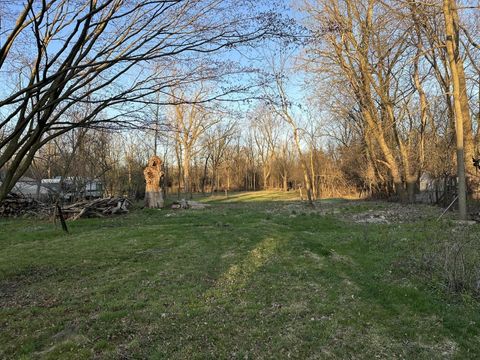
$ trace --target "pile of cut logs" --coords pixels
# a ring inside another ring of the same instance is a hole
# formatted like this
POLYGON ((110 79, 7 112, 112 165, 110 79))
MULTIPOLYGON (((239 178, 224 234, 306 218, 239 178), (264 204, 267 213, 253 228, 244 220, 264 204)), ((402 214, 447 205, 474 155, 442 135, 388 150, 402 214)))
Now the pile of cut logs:
MULTIPOLYGON (((121 197, 111 197, 99 199, 80 201, 76 203, 62 206, 61 211, 65 219, 75 220, 80 218, 93 217, 104 217, 110 215, 128 213, 128 208, 131 204, 128 199, 121 197)), ((6 199, 0 202, 0 217, 11 217, 32 216, 47 217, 57 213, 54 205, 45 204, 31 198, 16 194, 9 194, 6 199)))
POLYGON ((110 215, 128 213, 128 208, 131 204, 128 199, 121 197, 111 197, 109 198, 103 198, 90 201, 82 201, 69 205, 63 206, 62 209, 63 216, 67 219, 75 220, 80 218, 95 217, 104 217, 110 215))
POLYGON ((47 216, 53 211, 53 207, 33 199, 16 194, 8 194, 6 198, 2 201, 0 201, 0 217, 9 217, 32 216, 47 216))

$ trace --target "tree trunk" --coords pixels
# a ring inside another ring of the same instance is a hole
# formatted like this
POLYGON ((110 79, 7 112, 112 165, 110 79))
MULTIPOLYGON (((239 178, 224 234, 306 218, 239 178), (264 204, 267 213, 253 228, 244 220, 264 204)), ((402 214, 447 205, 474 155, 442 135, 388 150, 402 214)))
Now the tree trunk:
POLYGON ((407 179, 406 186, 408 201, 410 203, 414 203, 415 201, 415 192, 416 188, 417 178, 415 175, 410 175, 407 179))
POLYGON ((315 148, 312 146, 310 150, 310 165, 312 188, 312 195, 313 199, 317 199, 318 197, 319 191, 317 187, 316 176, 314 164, 314 158, 315 148))
POLYGON ((185 149, 185 151, 183 161, 183 169, 184 189, 184 193, 187 198, 189 196, 187 195, 191 192, 190 175, 190 158, 188 149, 185 149))
POLYGON ((175 145, 175 149, 177 164, 178 168, 177 181, 177 197, 180 198, 182 177, 182 164, 181 166, 182 151, 178 141, 176 141, 175 145))
POLYGON ((370 113, 367 109, 363 109, 363 114, 365 118, 370 131, 375 139, 381 150, 384 157, 392 178, 395 187, 395 191, 398 197, 402 200, 406 199, 406 195, 400 171, 399 166, 392 151, 388 145, 386 140, 384 136, 383 130, 379 128, 377 123, 373 120, 370 113))
POLYGON ((202 194, 205 194, 205 185, 207 178, 208 163, 210 156, 211 155, 207 155, 206 159, 205 160, 204 166, 202 179, 201 184, 201 190, 202 194))
POLYGON ((312 192, 312 181, 309 173, 307 164, 302 152, 300 143, 300 139, 298 134, 298 130, 295 126, 295 125, 292 120, 291 124, 294 128, 293 130, 295 143, 297 148, 297 152, 298 152, 303 172, 306 189, 307 201, 310 206, 314 206, 312 192))
POLYGON ((144 170, 144 174, 146 182, 145 207, 150 208, 164 208, 164 201, 162 189, 160 187, 160 182, 163 175, 162 168, 161 170, 162 160, 158 156, 154 156, 150 158, 147 166, 144 170))
MULTIPOLYGON (((475 170, 472 164, 472 160, 475 155, 474 136, 473 138, 472 121, 470 115, 469 99, 468 97, 466 85, 466 79, 462 57, 458 53, 458 49, 455 50, 455 57, 456 67, 458 71, 459 89, 460 100, 462 111, 464 138, 464 159, 466 175, 469 183, 473 178, 475 174, 475 170)), ((456 7, 456 4, 452 5, 456 7)), ((456 24, 457 28, 458 24, 456 24)))
POLYGON ((459 207, 459 218, 465 221, 467 217, 466 194, 466 182, 464 156, 464 116, 469 114, 463 114, 461 98, 461 83, 459 78, 458 63, 458 54, 455 50, 456 34, 454 26, 454 19, 452 12, 456 11, 456 0, 444 0, 443 5, 443 11, 445 19, 446 43, 446 48, 448 56, 453 86, 453 97, 455 113, 457 156, 458 197, 459 207))
POLYGON ((266 165, 264 165, 263 168, 263 190, 265 190, 269 189, 269 183, 271 171, 270 172, 270 167, 266 165))

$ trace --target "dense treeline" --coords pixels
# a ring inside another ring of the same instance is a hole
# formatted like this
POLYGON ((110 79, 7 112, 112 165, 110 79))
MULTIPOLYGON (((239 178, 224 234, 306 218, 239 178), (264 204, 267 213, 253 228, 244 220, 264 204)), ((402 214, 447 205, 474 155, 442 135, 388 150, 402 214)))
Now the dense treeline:
MULTIPOLYGON (((302 170, 298 156, 288 138, 276 138, 270 143, 255 133, 257 129, 245 134, 236 126, 225 127, 220 121, 208 133, 201 137, 190 155, 185 155, 186 151, 182 144, 175 142, 178 138, 177 132, 164 132, 157 140, 157 153, 164 159, 164 185, 168 193, 184 197, 188 197, 197 192, 208 194, 227 191, 274 189, 286 191, 300 190, 305 198, 307 197, 302 170), (185 157, 190 158, 187 163, 185 157)), ((113 133, 91 130, 84 134, 73 132, 58 139, 40 151, 27 175, 39 180, 56 176, 101 180, 104 186, 105 195, 127 195, 133 198, 141 199, 144 195, 145 186, 143 171, 148 158, 154 154, 155 139, 153 130, 137 134, 113 133)), ((330 196, 356 195, 355 181, 347 179, 335 159, 335 151, 312 147, 302 155, 309 164, 309 170, 314 181, 314 197, 330 196)))
POLYGON ((371 174, 376 187, 387 181, 392 182, 400 197, 408 196, 412 201, 415 185, 424 171, 436 176, 454 175, 455 115, 460 115, 453 102, 459 100, 462 114, 465 150, 465 167, 472 183, 476 173, 472 165, 478 133, 478 126, 473 127, 472 118, 478 118, 478 84, 479 75, 476 63, 478 52, 469 34, 478 32, 478 24, 469 23, 475 10, 465 9, 463 19, 458 17, 458 7, 454 1, 428 2, 323 1, 311 5, 308 10, 319 24, 332 27, 311 50, 311 65, 331 85, 342 84, 340 111, 344 112, 344 126, 356 129, 346 146, 352 142, 360 144, 367 167, 366 172, 371 174), (446 43, 453 42, 455 55, 452 61, 449 57, 446 43), (459 81, 458 98, 453 96, 454 84, 454 71, 459 81), (451 24, 455 30, 451 36, 447 34, 446 24, 451 24), (343 106, 345 97, 349 100, 348 107, 343 106))

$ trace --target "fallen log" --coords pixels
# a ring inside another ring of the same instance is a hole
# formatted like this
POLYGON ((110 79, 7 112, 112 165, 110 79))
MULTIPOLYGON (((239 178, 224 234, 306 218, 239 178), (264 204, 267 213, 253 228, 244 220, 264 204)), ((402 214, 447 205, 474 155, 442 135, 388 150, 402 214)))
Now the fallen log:
POLYGON ((208 204, 197 202, 198 201, 189 200, 181 199, 183 200, 173 202, 171 206, 172 209, 204 209, 210 207, 210 205, 208 204))

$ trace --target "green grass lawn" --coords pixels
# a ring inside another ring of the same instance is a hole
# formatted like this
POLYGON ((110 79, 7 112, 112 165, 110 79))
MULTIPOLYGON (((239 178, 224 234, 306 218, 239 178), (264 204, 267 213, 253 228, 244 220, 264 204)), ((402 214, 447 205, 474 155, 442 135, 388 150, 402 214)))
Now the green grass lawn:
MULTIPOLYGON (((212 205, 207 210, 136 210, 125 216, 106 219, 88 219, 69 223, 71 234, 67 236, 51 223, 34 220, 0 220, 0 358, 31 359, 161 359, 165 358, 186 359, 334 359, 338 358, 475 359, 480 357, 480 305, 469 293, 446 292, 440 277, 423 275, 419 260, 426 249, 455 228, 453 223, 432 221, 440 209, 432 209, 429 216, 400 223, 359 223, 349 220, 359 213, 388 206, 381 203, 329 200, 317 204, 317 211, 295 202, 295 194, 259 192, 203 199, 212 205)), ((467 231, 478 232, 478 225, 473 225, 467 231)))

